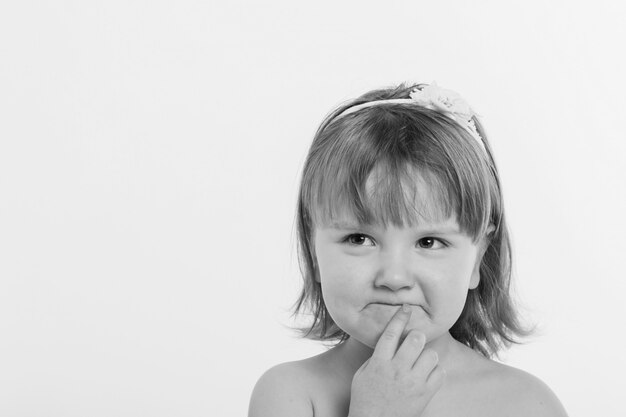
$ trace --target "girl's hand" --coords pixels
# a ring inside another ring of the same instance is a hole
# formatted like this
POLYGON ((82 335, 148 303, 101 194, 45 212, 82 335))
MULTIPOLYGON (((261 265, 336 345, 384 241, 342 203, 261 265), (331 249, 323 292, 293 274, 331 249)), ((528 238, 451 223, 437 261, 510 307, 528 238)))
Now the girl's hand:
POLYGON ((396 313, 387 325, 376 345, 373 354, 359 369, 355 374, 352 381, 349 417, 416 417, 420 416, 432 397, 442 387, 445 372, 437 366, 438 360, 437 353, 430 349, 424 350, 425 335, 415 330, 411 330, 399 348, 398 347, 402 333, 405 328, 411 313, 409 306, 402 306, 396 313))

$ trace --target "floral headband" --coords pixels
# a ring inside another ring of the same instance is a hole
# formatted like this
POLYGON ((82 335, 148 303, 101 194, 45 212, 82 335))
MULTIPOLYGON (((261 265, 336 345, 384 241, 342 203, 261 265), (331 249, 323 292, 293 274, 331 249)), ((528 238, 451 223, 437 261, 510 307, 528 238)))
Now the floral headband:
POLYGON ((372 101, 351 107, 336 117, 343 116, 365 108, 383 104, 415 104, 441 113, 452 119, 468 131, 479 144, 484 151, 485 145, 477 129, 473 118, 476 114, 459 94, 451 90, 440 88, 434 81, 431 85, 427 85, 420 88, 416 87, 410 92, 410 98, 402 99, 392 99, 372 101))

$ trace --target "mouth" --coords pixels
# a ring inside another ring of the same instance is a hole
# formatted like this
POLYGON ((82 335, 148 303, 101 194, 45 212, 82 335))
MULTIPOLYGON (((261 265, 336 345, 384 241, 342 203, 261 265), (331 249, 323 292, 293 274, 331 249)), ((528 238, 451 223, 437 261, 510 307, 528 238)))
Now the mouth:
POLYGON ((400 308, 403 304, 407 304, 409 307, 414 308, 420 309, 426 313, 426 311, 424 307, 420 304, 406 303, 397 303, 377 302, 373 302, 368 304, 368 305, 375 306, 383 306, 396 307, 400 308))
POLYGON ((394 306, 401 306, 404 304, 406 304, 410 306, 418 306, 417 304, 407 303, 395 303, 377 302, 374 302, 369 304, 373 304, 385 305, 394 306))

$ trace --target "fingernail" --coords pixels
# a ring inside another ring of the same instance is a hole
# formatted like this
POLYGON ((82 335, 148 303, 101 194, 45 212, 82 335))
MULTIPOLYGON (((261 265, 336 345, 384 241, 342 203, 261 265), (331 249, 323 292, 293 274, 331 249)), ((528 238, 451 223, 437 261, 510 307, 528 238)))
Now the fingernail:
POLYGON ((402 311, 405 313, 410 313, 411 311, 410 305, 406 304, 403 304, 402 307, 402 311))

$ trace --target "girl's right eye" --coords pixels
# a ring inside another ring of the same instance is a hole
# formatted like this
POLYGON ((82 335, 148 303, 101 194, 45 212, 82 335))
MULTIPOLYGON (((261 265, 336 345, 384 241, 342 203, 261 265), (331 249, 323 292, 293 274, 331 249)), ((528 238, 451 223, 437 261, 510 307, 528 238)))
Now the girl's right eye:
POLYGON ((368 239, 372 240, 370 238, 363 234, 351 234, 346 237, 343 241, 344 243, 348 243, 352 245, 359 246, 364 246, 362 243, 364 239, 368 239))

